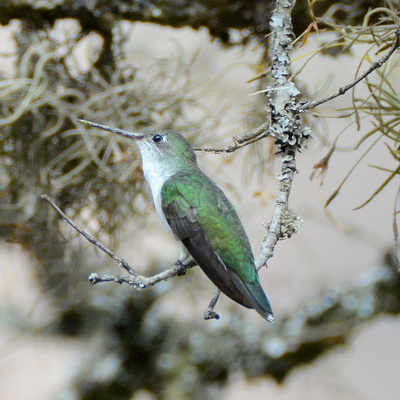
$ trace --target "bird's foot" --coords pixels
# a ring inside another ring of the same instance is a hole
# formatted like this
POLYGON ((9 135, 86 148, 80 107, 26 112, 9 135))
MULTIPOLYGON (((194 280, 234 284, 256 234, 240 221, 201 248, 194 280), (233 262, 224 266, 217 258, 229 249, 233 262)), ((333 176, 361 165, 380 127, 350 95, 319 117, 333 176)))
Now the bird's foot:
POLYGON ((177 266, 177 276, 182 276, 186 274, 186 266, 179 260, 174 264, 176 268, 177 266))
POLYGON ((217 290, 214 295, 212 299, 203 316, 205 320, 207 320, 216 319, 216 320, 220 319, 220 315, 214 311, 216 305, 220 295, 220 290, 217 290))
POLYGON ((218 320, 220 319, 220 315, 214 311, 208 308, 204 313, 204 319, 207 320, 215 319, 218 320))

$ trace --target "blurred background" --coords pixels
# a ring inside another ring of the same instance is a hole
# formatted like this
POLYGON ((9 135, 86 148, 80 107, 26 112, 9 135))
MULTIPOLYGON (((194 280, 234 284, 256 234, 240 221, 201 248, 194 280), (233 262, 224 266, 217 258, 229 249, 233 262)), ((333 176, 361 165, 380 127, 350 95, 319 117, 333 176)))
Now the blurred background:
MULTIPOLYGON (((88 273, 122 274, 114 262, 75 233, 39 196, 46 193, 80 226, 95 235, 140 273, 149 275, 170 267, 181 253, 155 215, 148 187, 143 180, 138 152, 128 142, 101 131, 87 130, 76 123, 78 117, 130 130, 170 128, 181 131, 195 147, 225 147, 232 144, 232 136, 243 134, 265 122, 265 97, 255 92, 268 86, 268 22, 273 8, 271 2, 239 2, 171 2, 171 7, 153 2, 118 2, 112 7, 99 2, 11 3, 0 6, 0 144, 1 148, 0 183, 0 305, 0 391, 2 400, 85 399, 301 399, 395 399, 398 391, 397 369, 400 359, 399 286, 396 259, 396 212, 399 208, 397 106, 399 68, 397 55, 353 91, 303 115, 304 124, 312 127, 314 140, 297 155, 298 172, 291 195, 291 209, 304 220, 299 234, 278 243, 267 269, 260 270, 260 279, 274 309, 276 323, 268 325, 256 314, 221 296, 216 309, 221 320, 202 320, 215 288, 197 267, 186 274, 142 291, 112 283, 89 285, 88 273), (314 166, 331 153, 326 170, 310 179, 314 166), (351 170, 352 173, 327 208, 326 203, 351 170), (381 191, 367 204, 355 211, 381 187, 381 191)), ((388 6, 379 14, 362 8, 359 2, 309 9, 307 2, 300 2, 293 14, 294 30, 299 37, 309 26, 311 32, 294 45, 292 69, 303 100, 320 99, 346 85, 387 52, 393 40, 396 18, 390 13, 392 2, 376 2, 370 6, 388 6)), ((228 155, 198 152, 199 165, 223 189, 237 209, 250 238, 256 257, 273 213, 280 163, 272 140, 261 141, 228 155)))

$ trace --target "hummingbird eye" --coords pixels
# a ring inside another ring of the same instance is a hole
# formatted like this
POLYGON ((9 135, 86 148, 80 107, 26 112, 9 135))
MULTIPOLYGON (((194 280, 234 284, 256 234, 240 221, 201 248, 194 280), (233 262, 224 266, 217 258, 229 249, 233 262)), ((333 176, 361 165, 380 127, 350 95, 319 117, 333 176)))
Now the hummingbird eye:
POLYGON ((158 135, 154 135, 152 139, 154 141, 152 142, 158 143, 162 142, 164 138, 163 137, 163 136, 156 134, 158 135))

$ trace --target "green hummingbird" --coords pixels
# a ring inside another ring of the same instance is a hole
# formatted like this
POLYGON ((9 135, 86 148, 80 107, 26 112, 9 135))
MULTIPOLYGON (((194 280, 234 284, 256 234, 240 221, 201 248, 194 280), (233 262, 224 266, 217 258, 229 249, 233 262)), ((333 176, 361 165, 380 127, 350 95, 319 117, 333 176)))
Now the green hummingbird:
POLYGON ((182 250, 179 260, 183 261, 191 256, 213 283, 227 296, 244 307, 253 308, 264 318, 271 323, 274 319, 272 309, 268 299, 261 286, 249 240, 242 224, 233 206, 219 187, 198 167, 196 156, 193 149, 183 136, 173 131, 167 130, 148 133, 134 133, 83 120, 77 120, 85 124, 121 135, 132 140, 137 144, 141 154, 144 176, 150 186, 156 210, 164 226, 181 246, 182 250))

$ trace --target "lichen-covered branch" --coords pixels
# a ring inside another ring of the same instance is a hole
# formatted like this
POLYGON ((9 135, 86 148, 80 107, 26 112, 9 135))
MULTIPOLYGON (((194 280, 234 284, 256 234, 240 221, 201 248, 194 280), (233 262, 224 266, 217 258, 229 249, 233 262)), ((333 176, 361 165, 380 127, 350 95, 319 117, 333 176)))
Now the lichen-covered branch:
POLYGON ((299 113, 296 109, 298 90, 295 85, 290 79, 291 73, 290 51, 292 47, 291 43, 293 38, 291 15, 295 2, 283 0, 276 2, 276 7, 272 16, 270 25, 271 31, 270 42, 271 64, 271 73, 274 83, 263 91, 267 101, 268 118, 271 122, 268 133, 275 139, 275 144, 282 161, 281 172, 277 179, 280 183, 280 188, 273 216, 269 226, 267 235, 261 246, 261 252, 257 260, 258 269, 267 263, 268 259, 272 257, 276 243, 280 239, 289 237, 300 229, 301 219, 293 214, 289 209, 289 197, 294 177, 297 171, 295 157, 298 150, 306 146, 312 131, 307 127, 302 126, 299 119, 299 113))

